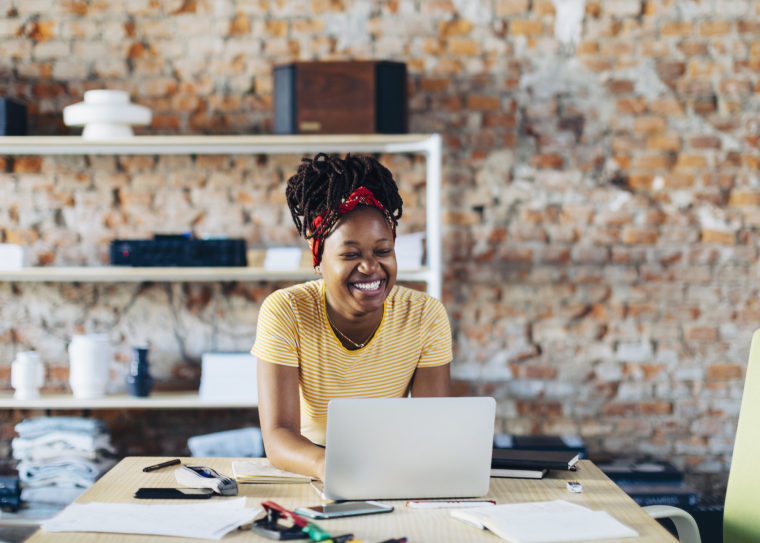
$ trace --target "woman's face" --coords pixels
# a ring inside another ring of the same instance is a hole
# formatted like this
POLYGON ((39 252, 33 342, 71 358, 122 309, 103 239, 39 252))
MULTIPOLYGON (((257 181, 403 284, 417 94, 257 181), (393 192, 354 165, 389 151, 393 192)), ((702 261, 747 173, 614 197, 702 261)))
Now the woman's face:
POLYGON ((325 285, 328 303, 332 309, 348 319, 382 310, 384 301, 396 281, 397 267, 392 229, 381 212, 375 208, 361 206, 341 217, 333 231, 324 241, 322 260, 320 266, 325 285))

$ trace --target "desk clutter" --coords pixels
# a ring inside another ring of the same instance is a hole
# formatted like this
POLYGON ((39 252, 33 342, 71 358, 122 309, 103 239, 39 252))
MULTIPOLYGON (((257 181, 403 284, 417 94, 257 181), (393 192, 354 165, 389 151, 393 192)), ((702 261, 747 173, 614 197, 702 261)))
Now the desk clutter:
POLYGON ((114 456, 115 450, 111 444, 109 434, 104 423, 97 418, 63 417, 40 417, 23 420, 14 427, 18 435, 12 442, 12 456, 16 460, 20 483, 20 498, 25 508, 49 508, 53 506, 61 507, 73 501, 116 463, 114 456))

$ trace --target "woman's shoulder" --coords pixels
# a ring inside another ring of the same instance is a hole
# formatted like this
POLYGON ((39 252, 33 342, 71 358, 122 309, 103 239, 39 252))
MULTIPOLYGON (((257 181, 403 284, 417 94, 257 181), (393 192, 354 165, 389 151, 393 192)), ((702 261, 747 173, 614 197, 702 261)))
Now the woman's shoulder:
POLYGON ((395 285, 389 295, 389 299, 395 308, 405 307, 411 309, 415 307, 430 311, 438 311, 443 310, 443 304, 436 298, 425 292, 399 285, 395 285))
POLYGON ((265 301, 266 305, 291 305, 300 306, 308 303, 309 305, 320 302, 322 294, 322 280, 315 280, 294 285, 277 290, 268 295, 265 301))

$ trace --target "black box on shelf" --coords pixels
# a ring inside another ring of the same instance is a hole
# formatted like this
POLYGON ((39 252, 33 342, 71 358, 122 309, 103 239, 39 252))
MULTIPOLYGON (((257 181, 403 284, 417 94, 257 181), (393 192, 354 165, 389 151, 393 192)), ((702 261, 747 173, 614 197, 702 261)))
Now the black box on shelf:
POLYGON ((496 434, 494 437, 494 447, 499 448, 522 449, 552 451, 573 451, 578 453, 580 458, 586 458, 586 447, 581 437, 572 435, 526 435, 496 434))
POLYGON ((659 483, 677 484, 683 482, 683 473, 672 464, 666 461, 646 459, 635 460, 631 459, 616 459, 608 462, 596 462, 597 467, 601 470, 611 479, 618 484, 659 483))
POLYGON ((407 72, 405 63, 390 61, 311 61, 282 65, 274 67, 274 130, 276 134, 398 134, 407 132, 407 72))
POLYGON ((658 505, 666 505, 683 508, 694 507, 699 503, 699 496, 696 490, 685 483, 681 482, 675 483, 654 483, 650 482, 632 483, 618 483, 619 487, 635 501, 641 506, 658 505))
POLYGON ((0 135, 9 136, 22 136, 27 134, 27 109, 24 104, 16 100, 10 98, 0 97, 0 135))
POLYGON ((144 240, 121 239, 113 240, 110 245, 110 264, 115 265, 142 267, 226 267, 247 266, 246 243, 244 239, 194 239, 179 235, 155 235, 154 239, 144 240))

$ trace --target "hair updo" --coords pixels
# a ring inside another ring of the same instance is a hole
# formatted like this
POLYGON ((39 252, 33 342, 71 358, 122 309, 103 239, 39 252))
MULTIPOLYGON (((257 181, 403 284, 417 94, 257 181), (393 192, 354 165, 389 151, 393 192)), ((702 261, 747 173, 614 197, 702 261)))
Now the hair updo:
POLYGON ((304 157, 296 174, 288 179, 286 191, 287 203, 299 234, 305 238, 317 240, 319 254, 315 254, 315 262, 320 261, 324 239, 330 232, 312 232, 312 226, 316 218, 338 213, 339 205, 343 202, 358 188, 363 186, 370 190, 376 199, 385 209, 387 215, 394 224, 401 218, 403 202, 396 183, 390 171, 372 156, 347 154, 344 160, 336 156, 319 153, 313 158, 304 157))

